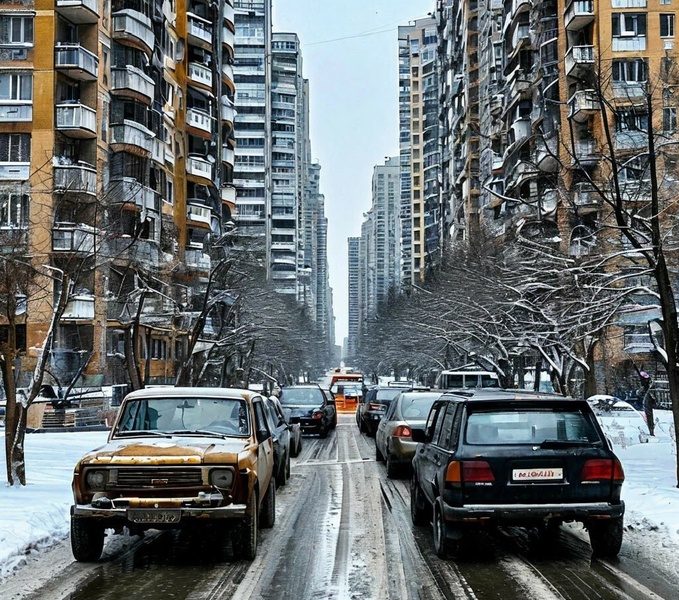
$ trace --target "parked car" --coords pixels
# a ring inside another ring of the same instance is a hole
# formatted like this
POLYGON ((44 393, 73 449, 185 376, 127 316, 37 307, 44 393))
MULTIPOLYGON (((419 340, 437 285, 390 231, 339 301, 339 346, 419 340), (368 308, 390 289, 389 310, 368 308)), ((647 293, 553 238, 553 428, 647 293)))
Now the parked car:
POLYGON ((418 390, 401 391, 396 398, 392 401, 386 413, 379 423, 376 434, 376 461, 386 461, 387 477, 394 478, 409 468, 417 445, 411 438, 412 427, 424 425, 431 407, 435 400, 441 396, 440 391, 418 390))
POLYGON ((335 427, 337 417, 334 399, 331 393, 313 384, 289 386, 281 388, 279 400, 284 409, 290 409, 290 423, 300 423, 301 431, 305 434, 314 433, 319 434, 321 438, 326 438, 331 429, 335 427))
POLYGON ((547 539, 555 534, 563 522, 580 521, 589 531, 590 541, 595 555, 609 557, 617 556, 622 543, 624 504, 620 497, 624 475, 621 463, 610 448, 588 402, 555 395, 516 390, 477 390, 472 396, 445 393, 433 405, 425 426, 413 428, 412 439, 419 443, 414 457, 411 484, 411 514, 414 525, 424 525, 432 519, 435 551, 439 557, 446 557, 453 550, 462 548, 466 539, 475 535, 480 530, 502 525, 534 527, 547 539))
MULTIPOLYGON (((279 400, 278 395, 274 395, 269 398, 277 405, 278 409, 283 416, 288 426, 290 433, 290 456, 297 457, 301 451, 302 447, 302 442, 301 427, 299 422, 294 423, 290 422, 291 410, 282 406, 279 400)), ((280 394, 280 388, 278 388, 276 394, 280 394)))
POLYGON ((410 386, 397 387, 391 386, 375 386, 368 388, 359 403, 356 413, 356 421, 360 431, 365 433, 371 437, 375 435, 379 424, 393 400, 403 391, 410 389, 410 386))
POLYGON ((268 421, 269 428, 273 435, 274 447, 274 476, 276 480, 276 488, 284 487, 289 479, 291 467, 290 463, 291 457, 291 437, 289 425, 283 414, 279 409, 275 398, 264 397, 264 404, 268 421))
POLYGON ((95 561, 100 557, 107 528, 120 532, 126 527, 135 534, 147 529, 207 528, 218 533, 223 552, 228 557, 232 551, 245 559, 253 559, 257 551, 258 527, 273 527, 275 518, 274 442, 267 420, 263 396, 240 388, 149 388, 133 392, 125 397, 105 445, 85 455, 75 466, 73 481, 74 504, 71 508, 71 544, 74 557, 79 561, 95 561))

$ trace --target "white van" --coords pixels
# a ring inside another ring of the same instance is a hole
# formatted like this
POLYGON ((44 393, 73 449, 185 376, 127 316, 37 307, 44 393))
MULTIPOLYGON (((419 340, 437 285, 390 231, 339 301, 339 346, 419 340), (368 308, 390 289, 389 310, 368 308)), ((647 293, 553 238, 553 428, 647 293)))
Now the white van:
POLYGON ((499 388, 499 382, 496 372, 476 370, 445 370, 440 373, 436 380, 435 387, 441 390, 461 388, 499 388))

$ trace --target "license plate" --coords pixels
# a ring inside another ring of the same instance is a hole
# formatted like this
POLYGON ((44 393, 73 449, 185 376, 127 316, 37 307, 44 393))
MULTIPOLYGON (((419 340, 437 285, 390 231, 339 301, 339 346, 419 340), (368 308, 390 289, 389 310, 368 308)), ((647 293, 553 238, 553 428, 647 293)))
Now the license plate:
POLYGON ((521 469, 513 469, 512 474, 513 481, 546 481, 563 480, 563 468, 523 468, 521 469))
POLYGON ((127 514, 128 519, 132 522, 137 523, 171 524, 180 522, 181 517, 181 510, 162 510, 132 509, 128 509, 127 514))

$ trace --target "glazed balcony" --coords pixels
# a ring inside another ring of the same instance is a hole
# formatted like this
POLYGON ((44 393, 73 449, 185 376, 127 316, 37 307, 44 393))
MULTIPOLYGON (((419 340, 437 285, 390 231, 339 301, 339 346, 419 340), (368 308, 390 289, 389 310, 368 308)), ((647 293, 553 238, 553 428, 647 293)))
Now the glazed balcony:
POLYGON ((123 124, 114 124, 110 126, 111 138, 110 143, 137 147, 147 153, 152 154, 154 134, 144 126, 134 121, 128 120, 124 120, 123 124))
POLYGON ((600 157, 597 151, 597 142, 593 139, 586 140, 579 140, 575 142, 574 149, 575 156, 572 159, 572 164, 574 165, 578 164, 584 167, 592 167, 598 164, 600 157))
POLYGON ((209 227, 212 219, 212 212, 209 207, 202 205, 188 204, 187 209, 187 219, 192 222, 204 224, 209 227))
POLYGON ((187 175, 198 177, 212 181, 213 177, 213 166, 204 156, 189 154, 186 161, 186 171, 187 175))
POLYGON ((569 48, 565 57, 565 67, 567 76, 580 77, 584 74, 592 71, 594 67, 595 55, 594 46, 590 45, 582 45, 569 48))
POLYGON ((233 66, 230 64, 225 62, 222 66, 222 79, 230 88, 234 89, 234 73, 233 66))
POLYGON ((229 23, 234 24, 235 22, 235 12, 231 0, 227 0, 222 3, 223 9, 224 10, 223 15, 224 20, 229 23))
POLYGON ((535 159, 537 168, 542 171, 553 172, 557 171, 559 163, 557 154, 558 150, 558 136, 553 136, 548 138, 537 137, 535 141, 536 157, 535 159))
POLYGON ((568 31, 579 31, 594 21, 594 0, 573 0, 567 7, 565 13, 565 26, 568 31))
POLYGON ((221 188, 221 201, 231 206, 235 206, 236 202, 236 188, 232 186, 226 186, 221 188))
POLYGON ((97 118, 96 111, 88 106, 78 103, 71 103, 67 104, 61 104, 56 106, 56 129, 65 135, 69 137, 84 139, 85 138, 95 138, 97 131, 97 118))
POLYGON ((55 4, 56 12, 64 17, 69 21, 75 24, 93 24, 98 22, 99 18, 99 4, 98 0, 56 0, 55 4))
POLYGON ((189 80, 194 83, 208 88, 212 88, 212 82, 213 78, 212 71, 207 65, 200 63, 190 62, 188 72, 189 80))
POLYGON ((613 94, 615 98, 627 99, 631 100, 634 99, 645 99, 647 90, 647 82, 643 81, 613 81, 613 94))
POLYGON ((114 92, 126 92, 134 94, 135 96, 140 95, 149 103, 153 102, 155 90, 155 85, 153 79, 137 68, 129 65, 123 68, 111 68, 111 90, 114 92))
POLYGON ((53 169, 54 190, 59 193, 82 193, 94 195, 97 193, 97 177, 95 167, 86 163, 80 163, 76 164, 54 164, 53 169))
POLYGON ((94 318, 94 296, 92 295, 81 294, 71 296, 68 301, 61 317, 61 321, 92 321, 94 318))
POLYGON ((511 123, 509 137, 510 144, 520 144, 532 135, 532 122, 530 116, 526 116, 517 119, 511 123))
POLYGON ((129 236, 124 235, 117 238, 111 238, 107 240, 107 254, 114 260, 120 260, 126 262, 133 262, 137 264, 142 264, 148 267, 158 267, 160 264, 160 253, 157 243, 151 240, 139 239, 135 240, 129 236))
POLYGON ((575 183, 573 190, 573 202, 576 207, 583 207, 590 206, 595 207, 599 205, 601 197, 590 183, 586 182, 575 183))
POLYGON ((221 106, 221 120, 227 122, 233 123, 236 115, 236 111, 233 106, 223 102, 221 106))
POLYGON ((95 81, 98 77, 98 66, 99 60, 97 56, 79 44, 67 44, 59 43, 55 49, 55 68, 69 77, 81 81, 95 81))
POLYGON ((208 20, 200 17, 187 11, 188 23, 188 33, 189 41, 193 43, 198 42, 198 45, 202 47, 205 45, 211 46, 213 39, 213 32, 212 34, 213 24, 208 20))
POLYGON ((137 11, 129 9, 125 9, 112 15, 113 21, 112 33, 115 40, 128 43, 145 51, 150 55, 153 51, 155 40, 152 24, 150 19, 143 14, 137 11))
POLYGON ((20 103, 7 101, 3 103, 0 99, 0 122, 21 122, 32 121, 33 117, 33 105, 31 101, 20 103))
POLYGON ((185 251, 185 263, 188 267, 201 270, 209 271, 211 268, 211 259, 209 254, 205 254, 202 250, 188 248, 185 251))
POLYGON ((640 130, 626 130, 615 132, 614 146, 615 150, 635 150, 647 148, 648 144, 648 133, 640 130))
POLYGON ((195 108, 188 108, 186 115, 186 124, 189 126, 202 131, 211 135, 213 128, 213 117, 203 110, 195 108))
POLYGON ((80 223, 81 224, 69 223, 56 223, 52 231, 52 250, 55 252, 63 252, 73 254, 88 255, 94 252, 96 239, 96 231, 94 227, 80 223))
POLYGON ((569 109, 569 118, 572 118, 575 122, 583 123, 588 120, 590 116, 600 111, 600 103, 596 91, 592 89, 588 90, 579 90, 575 92, 568 101, 569 109))
POLYGON ((160 194, 152 189, 139 183, 136 179, 129 177, 114 179, 110 180, 109 195, 109 202, 131 203, 142 210, 160 212, 160 194))
POLYGON ((235 151, 231 148, 225 145, 222 146, 221 158, 222 162, 229 165, 233 168, 235 163, 235 151))
POLYGON ((222 29, 222 44, 231 48, 234 48, 235 44, 235 35, 231 29, 225 26, 222 29))

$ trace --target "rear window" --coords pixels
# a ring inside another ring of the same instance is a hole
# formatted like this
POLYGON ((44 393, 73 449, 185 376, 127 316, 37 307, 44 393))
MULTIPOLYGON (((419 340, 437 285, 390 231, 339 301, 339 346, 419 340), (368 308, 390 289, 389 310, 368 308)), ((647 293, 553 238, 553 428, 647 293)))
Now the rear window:
POLYGON ((376 399, 382 401, 391 401, 398 396, 401 390, 388 389, 383 390, 377 390, 376 399))
POLYGON ((599 435, 593 424, 589 415, 577 410, 523 409, 513 406, 511 410, 493 410, 472 412, 468 416, 465 435, 465 440, 467 444, 490 445, 538 444, 548 441, 594 443, 601 441, 599 435))
POLYGON ((317 388, 284 388, 281 392, 279 400, 282 405, 287 405, 291 406, 300 405, 321 405, 324 399, 322 391, 317 388))
POLYGON ((430 410, 435 400, 439 398, 440 394, 404 394, 400 402, 400 408, 401 416, 406 420, 426 420, 430 410))

